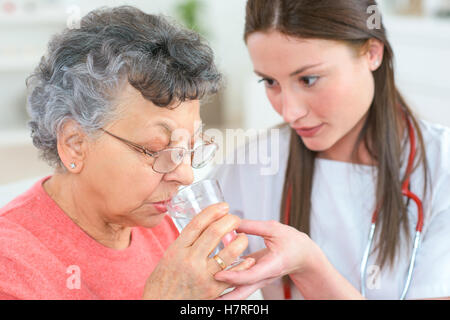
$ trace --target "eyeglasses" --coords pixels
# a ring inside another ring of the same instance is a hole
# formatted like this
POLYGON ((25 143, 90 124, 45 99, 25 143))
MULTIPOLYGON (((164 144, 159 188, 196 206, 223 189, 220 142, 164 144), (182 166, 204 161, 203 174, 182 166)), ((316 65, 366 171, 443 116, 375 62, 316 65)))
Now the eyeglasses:
POLYGON ((156 172, 161 173, 168 173, 176 169, 182 162, 186 155, 191 154, 191 166, 196 169, 204 167, 208 162, 212 160, 218 148, 218 144, 214 142, 214 138, 210 138, 202 134, 202 144, 199 145, 191 149, 180 147, 167 148, 160 151, 154 152, 148 150, 142 146, 115 135, 105 129, 101 129, 102 131, 115 138, 123 142, 135 150, 151 158, 155 159, 152 165, 152 169, 156 172))

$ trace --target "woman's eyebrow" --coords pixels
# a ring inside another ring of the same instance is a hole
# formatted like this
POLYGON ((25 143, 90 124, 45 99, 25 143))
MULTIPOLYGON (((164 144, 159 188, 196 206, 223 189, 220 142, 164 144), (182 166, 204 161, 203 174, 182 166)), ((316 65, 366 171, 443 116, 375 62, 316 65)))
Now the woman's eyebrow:
POLYGON ((254 70, 254 73, 263 78, 272 78, 264 74, 263 73, 256 70, 254 70))
MULTIPOLYGON (((322 65, 324 63, 316 63, 318 64, 313 64, 304 66, 300 68, 289 74, 291 77, 304 72, 309 69, 315 67, 322 65)), ((254 73, 264 78, 273 78, 271 77, 266 75, 261 72, 254 70, 254 73)))
POLYGON ((162 128, 163 128, 167 136, 170 137, 173 130, 171 126, 168 123, 164 122, 157 122, 156 124, 155 122, 155 126, 162 128))
MULTIPOLYGON (((156 126, 163 128, 169 138, 171 137, 172 133, 174 130, 172 126, 168 123, 163 121, 158 121, 160 122, 155 123, 155 127, 156 126)), ((202 122, 195 131, 191 138, 193 138, 200 132, 201 132, 204 127, 204 123, 202 122)))
POLYGON ((291 77, 304 72, 305 71, 311 68, 319 66, 323 64, 324 63, 319 63, 315 64, 304 66, 298 69, 290 74, 291 77))

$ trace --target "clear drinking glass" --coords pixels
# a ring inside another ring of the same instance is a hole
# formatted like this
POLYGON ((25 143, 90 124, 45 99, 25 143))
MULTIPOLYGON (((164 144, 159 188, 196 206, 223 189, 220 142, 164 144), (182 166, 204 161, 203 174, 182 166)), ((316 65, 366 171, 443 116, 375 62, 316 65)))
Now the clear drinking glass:
MULTIPOLYGON (((207 207, 220 202, 224 202, 224 198, 218 180, 202 180, 198 182, 180 189, 176 195, 172 198, 167 207, 167 211, 173 219, 179 230, 181 230, 191 221, 193 217, 207 207)), ((213 251, 210 256, 211 258, 237 237, 236 231, 232 231, 223 237, 221 242, 213 251)), ((238 264, 244 260, 240 258, 227 268, 229 268, 238 264)))

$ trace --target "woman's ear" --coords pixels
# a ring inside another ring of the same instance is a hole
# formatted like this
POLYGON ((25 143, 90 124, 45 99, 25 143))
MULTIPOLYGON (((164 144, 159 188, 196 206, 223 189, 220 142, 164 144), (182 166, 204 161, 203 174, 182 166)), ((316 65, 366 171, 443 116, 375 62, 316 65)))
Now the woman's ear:
POLYGON ((86 156, 87 148, 87 137, 80 125, 73 120, 67 120, 62 126, 58 134, 57 143, 57 148, 59 156, 63 164, 69 172, 75 173, 79 173, 83 167, 83 164, 86 156))
POLYGON ((383 59, 384 47, 384 43, 379 40, 374 38, 370 38, 367 42, 365 46, 365 51, 366 49, 365 55, 369 69, 373 71, 377 70, 382 63, 383 59))

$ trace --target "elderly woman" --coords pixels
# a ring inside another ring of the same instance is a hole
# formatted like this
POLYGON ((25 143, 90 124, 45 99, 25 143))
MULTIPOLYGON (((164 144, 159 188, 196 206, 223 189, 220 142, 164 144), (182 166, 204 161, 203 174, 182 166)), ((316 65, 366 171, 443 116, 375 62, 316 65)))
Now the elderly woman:
MULTIPOLYGON (((200 156, 209 143, 200 136, 199 99, 217 91, 221 78, 214 65, 212 52, 198 35, 166 21, 163 17, 148 15, 132 7, 95 10, 83 18, 79 29, 66 30, 51 40, 47 53, 28 82, 30 91, 28 102, 32 140, 44 159, 55 168, 54 174, 39 181, 30 189, 0 210, 0 299, 214 299, 230 286, 214 279, 213 275, 224 267, 209 256, 224 235, 238 227, 240 219, 229 214, 227 205, 223 203, 206 208, 180 234, 166 213, 165 204, 180 186, 193 183, 192 166, 201 165, 201 156, 191 165, 191 157, 197 152, 200 156)), ((248 247, 246 235, 239 236, 218 254, 229 265, 248 247)), ((235 268, 247 268, 253 263, 251 259, 235 268)))

